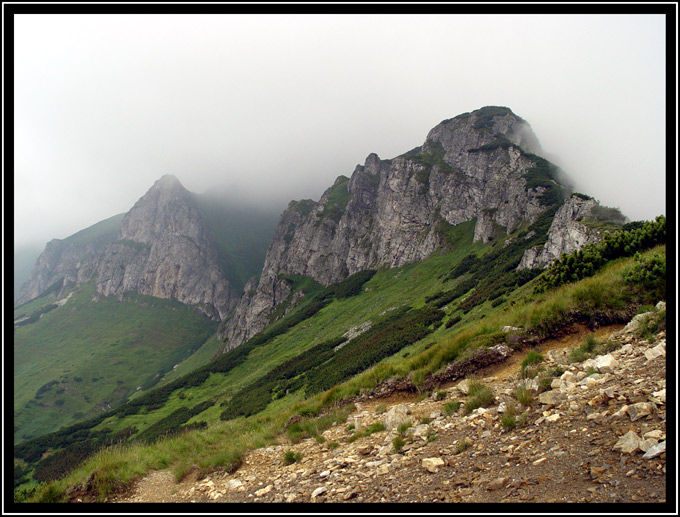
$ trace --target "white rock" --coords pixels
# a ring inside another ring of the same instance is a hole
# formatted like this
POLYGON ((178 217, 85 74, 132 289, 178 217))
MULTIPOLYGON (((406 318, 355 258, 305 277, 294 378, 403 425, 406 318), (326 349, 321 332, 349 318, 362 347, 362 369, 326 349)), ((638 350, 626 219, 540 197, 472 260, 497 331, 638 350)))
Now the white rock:
POLYGON ((650 459, 654 458, 658 456, 666 451, 666 442, 665 440, 654 446, 649 448, 645 454, 643 455, 643 459, 650 459))
POLYGON ((602 356, 598 356, 594 361, 594 367, 598 369, 601 373, 609 373, 615 371, 619 366, 618 361, 610 354, 602 356))
POLYGON ((565 398, 563 394, 556 390, 553 390, 544 392, 539 395, 538 399, 541 404, 548 405, 557 405, 561 403, 565 398))
POLYGON ((632 421, 638 420, 653 413, 655 409, 655 404, 648 402, 641 402, 629 406, 628 413, 632 421))
POLYGON ((658 440, 651 438, 646 438, 648 439, 644 439, 639 442, 638 446, 643 452, 647 452, 650 448, 658 444, 658 440))
POLYGON ((469 394, 469 379, 465 379, 458 383, 457 388, 459 391, 465 395, 469 394))
POLYGON ((509 326, 505 326, 502 328, 502 332, 506 332, 505 333, 513 331, 517 331, 521 330, 521 328, 507 325, 509 326))
POLYGON ((664 439, 665 439, 665 432, 660 430, 655 430, 647 432, 642 437, 646 439, 651 438, 659 440, 664 439))
POLYGON ((317 497, 322 494, 328 491, 328 488, 324 486, 316 488, 312 493, 311 496, 313 498, 317 497))
POLYGON ((258 498, 259 497, 268 493, 274 489, 274 485, 268 485, 266 487, 256 491, 255 494, 258 498))
POLYGON ((408 415, 412 413, 409 408, 404 404, 400 404, 392 407, 384 416, 383 423, 388 431, 397 427, 408 420, 408 415))
POLYGON ((230 479, 227 484, 227 488, 230 490, 235 490, 243 486, 243 483, 238 479, 230 479))
POLYGON ((661 343, 656 346, 645 351, 644 354, 648 361, 651 361, 655 359, 666 355, 666 350, 665 343, 661 343))
POLYGON ((430 458, 422 458, 422 466, 427 470, 432 473, 436 473, 438 471, 439 467, 444 465, 445 463, 441 458, 437 457, 430 458))

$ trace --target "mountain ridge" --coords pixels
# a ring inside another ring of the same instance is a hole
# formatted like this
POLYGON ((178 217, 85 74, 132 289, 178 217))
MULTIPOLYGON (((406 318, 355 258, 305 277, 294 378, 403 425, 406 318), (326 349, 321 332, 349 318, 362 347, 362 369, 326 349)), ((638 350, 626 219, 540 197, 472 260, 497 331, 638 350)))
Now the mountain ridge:
POLYGON ((392 159, 384 160, 374 153, 369 154, 363 165, 357 165, 351 177, 339 176, 317 203, 311 200, 292 201, 282 215, 259 279, 248 283, 232 317, 221 325, 217 335, 226 342, 225 351, 234 348, 271 323, 280 304, 294 302, 291 287, 281 280, 281 274, 305 275, 324 285, 339 281, 358 271, 379 267, 395 267, 419 261, 447 247, 445 235, 450 228, 467 221, 475 221, 474 242, 488 243, 511 233, 522 225, 528 226, 551 207, 562 207, 558 223, 551 228, 548 249, 530 251, 520 267, 545 267, 553 258, 598 238, 598 233, 575 220, 586 216, 598 202, 570 198, 568 187, 560 183, 558 168, 536 154, 541 152, 540 145, 529 124, 506 107, 488 106, 441 122, 429 131, 423 145, 392 159))

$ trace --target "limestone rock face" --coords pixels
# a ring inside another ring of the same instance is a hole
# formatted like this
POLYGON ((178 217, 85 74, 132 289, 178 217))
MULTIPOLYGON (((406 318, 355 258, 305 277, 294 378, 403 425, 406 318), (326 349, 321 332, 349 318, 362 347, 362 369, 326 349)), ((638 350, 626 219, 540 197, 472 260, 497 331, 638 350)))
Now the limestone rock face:
POLYGON ((188 305, 196 305, 208 316, 215 319, 223 319, 236 303, 239 296, 231 287, 218 266, 217 253, 213 238, 190 194, 174 176, 166 175, 154 184, 126 215, 122 222, 118 240, 110 245, 97 270, 97 291, 104 295, 121 295, 127 291, 168 299, 175 299, 188 305))
POLYGON ((557 211, 550 228, 547 242, 541 247, 526 250, 517 269, 523 269, 535 267, 545 267, 554 259, 560 257, 562 253, 569 253, 587 244, 598 240, 599 234, 578 221, 587 216, 598 203, 592 199, 583 199, 576 195, 572 195, 557 211))
POLYGON ((280 274, 306 275, 325 285, 337 282, 358 271, 380 267, 396 267, 420 261, 448 246, 445 229, 475 219, 474 240, 485 243, 515 229, 522 223, 531 223, 547 209, 542 199, 546 186, 528 187, 527 177, 537 164, 538 142, 529 125, 507 108, 487 107, 442 122, 430 131, 422 146, 391 160, 383 160, 371 153, 362 165, 358 165, 350 177, 340 176, 318 201, 306 200, 291 203, 282 216, 267 255, 258 286, 250 285, 232 317, 219 331, 219 337, 228 340, 226 349, 237 346, 271 323, 275 307, 287 298, 290 289, 286 282, 280 280, 280 274))
POLYGON ((54 239, 47 243, 44 251, 37 260, 29 279, 22 287, 17 300, 17 304, 22 304, 38 296, 55 283, 60 282, 54 289, 54 297, 59 297, 63 291, 74 285, 80 285, 90 280, 107 246, 115 240, 123 215, 121 214, 93 226, 66 239, 54 239), (92 238, 85 239, 81 236, 89 230, 94 230, 98 235, 92 238), (103 226, 105 231, 100 230, 103 226))
POLYGON ((40 294, 50 283, 62 278, 71 285, 81 285, 91 280, 96 275, 96 290, 100 295, 121 297, 127 291, 168 299, 175 299, 185 304, 195 306, 210 318, 223 320, 238 302, 238 293, 232 288, 219 267, 214 239, 191 195, 174 176, 166 175, 156 182, 121 220, 117 232, 107 232, 102 238, 90 239, 84 244, 73 238, 51 241, 39 259, 33 273, 22 294, 22 300, 26 301, 40 294))

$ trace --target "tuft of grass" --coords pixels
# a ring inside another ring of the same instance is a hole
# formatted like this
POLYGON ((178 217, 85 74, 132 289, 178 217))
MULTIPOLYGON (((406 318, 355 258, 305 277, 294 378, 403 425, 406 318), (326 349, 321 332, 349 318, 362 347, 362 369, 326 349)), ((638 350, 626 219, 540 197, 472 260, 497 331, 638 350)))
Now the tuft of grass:
POLYGON ((452 401, 444 404, 443 408, 443 412, 446 416, 450 416, 458 412, 462 403, 459 401, 452 401))
POLYGON ((397 427, 397 431, 400 435, 404 436, 408 429, 412 426, 412 422, 410 421, 405 421, 397 427))
POLYGON ((328 445, 329 448, 334 449, 338 447, 339 447, 339 443, 335 441, 331 442, 328 445))
POLYGON ((291 450, 289 450, 285 452, 283 456, 283 460, 285 465, 290 465, 294 463, 299 462, 302 458, 302 454, 299 452, 295 452, 291 450))
POLYGON ((447 392, 442 390, 441 391, 437 391, 435 396, 435 400, 439 401, 445 399, 447 395, 447 392))
POLYGON ((524 370, 529 366, 538 364, 544 360, 544 358, 541 354, 534 350, 530 350, 521 363, 521 369, 524 370))
POLYGON ((504 430, 509 430, 515 428, 517 424, 516 420, 514 415, 504 415, 501 419, 501 424, 504 430))
POLYGON ((422 417, 420 420, 420 424, 428 424, 432 422, 432 419, 428 417, 422 417))
POLYGON ((385 404, 378 404, 380 405, 376 406, 375 411, 377 414, 381 414, 387 411, 387 408, 385 404))
POLYGON ((532 392, 524 385, 519 385, 521 386, 517 386, 513 393, 514 398, 521 404, 526 407, 531 406, 534 400, 534 396, 532 392))
POLYGON ((478 381, 474 380, 469 383, 469 397, 470 397, 464 406, 465 413, 469 413, 475 409, 486 406, 492 403, 494 399, 493 391, 489 387, 478 381))
POLYGON ((372 424, 364 430, 363 435, 366 436, 370 436, 371 434, 385 430, 385 426, 383 423, 379 422, 378 423, 374 423, 372 424))
POLYGON ((570 362, 580 362, 584 361, 590 357, 593 353, 595 349, 598 345, 598 341, 592 333, 586 336, 582 345, 577 348, 571 350, 569 357, 570 362))
POLYGON ((466 437, 459 441, 454 450, 454 454, 459 454, 463 452, 469 448, 472 445, 470 441, 466 437))
POLYGON ((398 436, 393 439, 392 443, 395 451, 398 452, 402 449, 406 442, 405 441, 403 437, 399 436, 398 436))

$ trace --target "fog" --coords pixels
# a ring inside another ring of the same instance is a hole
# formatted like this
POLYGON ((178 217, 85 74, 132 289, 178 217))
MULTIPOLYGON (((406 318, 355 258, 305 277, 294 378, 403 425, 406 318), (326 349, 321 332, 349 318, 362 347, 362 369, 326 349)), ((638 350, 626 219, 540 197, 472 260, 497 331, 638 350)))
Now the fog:
POLYGON ((127 211, 162 174, 175 174, 191 192, 227 191, 245 201, 284 206, 292 199, 318 198, 339 174, 349 176, 371 151, 390 159, 423 143, 428 131, 442 120, 488 105, 505 105, 530 123, 547 155, 565 170, 577 189, 621 210, 631 219, 648 219, 665 212, 665 21, 662 15, 71 15, 30 15, 15 17, 14 229, 16 247, 66 237, 107 217, 127 211))

